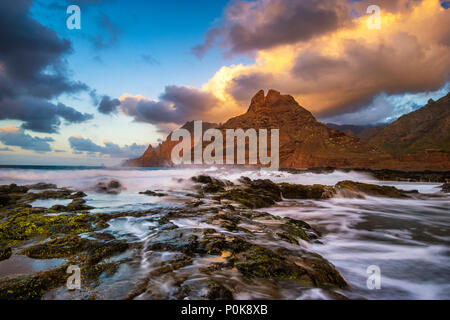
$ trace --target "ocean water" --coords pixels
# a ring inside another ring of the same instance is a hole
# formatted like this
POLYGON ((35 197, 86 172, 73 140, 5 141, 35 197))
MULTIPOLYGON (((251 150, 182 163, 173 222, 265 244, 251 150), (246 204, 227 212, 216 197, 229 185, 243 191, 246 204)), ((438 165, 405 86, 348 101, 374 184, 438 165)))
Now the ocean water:
MULTIPOLYGON (((450 299, 450 196, 439 193, 439 183, 415 183, 378 181, 368 173, 335 171, 327 174, 310 173, 296 174, 259 170, 227 169, 223 168, 169 169, 160 168, 142 169, 67 167, 1 167, 0 172, 0 184, 30 184, 40 182, 53 183, 58 186, 82 190, 87 193, 87 204, 96 207, 91 212, 106 212, 133 211, 159 207, 183 206, 187 199, 186 194, 192 191, 193 184, 188 178, 201 174, 206 174, 222 179, 234 181, 244 176, 254 179, 269 179, 276 182, 285 182, 301 184, 320 184, 333 185, 342 180, 348 180, 394 186, 406 190, 417 190, 427 196, 416 199, 396 199, 367 197, 363 199, 351 199, 337 198, 320 201, 306 200, 300 201, 284 200, 270 208, 259 209, 270 214, 304 220, 322 233, 321 243, 307 244, 309 250, 319 253, 335 265, 350 285, 350 289, 341 292, 348 297, 358 299, 450 299), (95 184, 106 180, 116 179, 123 185, 123 191, 116 195, 95 193, 95 184), (367 285, 368 266, 378 266, 381 272, 381 288, 370 290, 367 285), (167 196, 160 198, 137 194, 146 190, 165 192, 167 196)), ((107 230, 120 238, 145 243, 151 238, 152 223, 142 218, 127 217, 113 220, 107 230)), ((298 294, 286 287, 286 293, 280 293, 280 299, 321 299, 326 297, 320 289, 312 289, 298 294)), ((173 223, 182 228, 207 228, 211 226, 195 220, 179 219, 173 223)), ((153 259, 168 260, 169 253, 158 257, 142 255, 141 271, 151 267, 153 259)), ((125 283, 128 273, 120 268, 118 273, 121 283, 125 283)), ((237 298, 260 298, 265 296, 242 293, 237 298)), ((62 204, 60 199, 38 204, 47 207, 57 203, 62 204)), ((256 288, 249 288, 248 292, 257 292, 256 288)))

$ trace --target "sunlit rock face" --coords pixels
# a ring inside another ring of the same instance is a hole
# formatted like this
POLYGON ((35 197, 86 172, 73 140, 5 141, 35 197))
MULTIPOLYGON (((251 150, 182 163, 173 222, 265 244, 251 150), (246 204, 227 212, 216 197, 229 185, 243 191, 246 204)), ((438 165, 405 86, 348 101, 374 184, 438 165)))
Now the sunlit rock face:
MULTIPOLYGON (((402 117, 392 124, 384 128, 369 141, 365 141, 359 138, 331 128, 316 120, 310 112, 304 108, 290 95, 283 95, 275 90, 269 90, 267 96, 262 89, 252 98, 249 108, 246 113, 230 119, 222 125, 210 123, 203 123, 203 132, 211 128, 217 128, 225 134, 226 129, 280 129, 279 142, 280 168, 306 168, 321 167, 389 169, 420 170, 447 170, 450 166, 450 159, 446 136, 449 128, 448 111, 449 100, 448 95, 437 102, 431 102, 420 110, 402 117), (436 149, 429 147, 434 145, 430 139, 436 136, 442 136, 436 149), (423 124, 416 124, 422 118, 427 121, 423 124), (405 132, 409 133, 406 138, 405 132), (411 150, 416 152, 407 152, 411 150)), ((125 166, 164 167, 174 166, 171 160, 171 151, 178 141, 171 141, 171 134, 165 141, 155 148, 150 146, 140 158, 127 161, 125 166)), ((193 122, 189 122, 182 127, 193 133, 193 122)))

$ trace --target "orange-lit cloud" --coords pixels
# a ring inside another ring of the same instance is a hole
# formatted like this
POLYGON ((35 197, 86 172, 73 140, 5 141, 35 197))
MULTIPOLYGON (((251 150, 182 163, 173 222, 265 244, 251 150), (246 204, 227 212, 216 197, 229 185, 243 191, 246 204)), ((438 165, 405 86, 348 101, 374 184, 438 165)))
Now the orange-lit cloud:
POLYGON ((450 11, 443 8, 438 0, 412 0, 378 1, 381 11, 381 29, 370 29, 367 24, 368 16, 366 12, 369 2, 327 1, 261 0, 257 1, 234 1, 225 11, 222 24, 207 33, 205 43, 193 49, 199 57, 215 44, 223 48, 226 54, 250 54, 254 59, 254 64, 223 66, 199 89, 176 86, 177 100, 171 101, 164 92, 159 102, 140 97, 124 96, 120 98, 122 111, 135 117, 138 122, 150 117, 152 124, 166 125, 197 119, 218 122, 245 112, 252 96, 259 90, 272 88, 294 96, 301 104, 318 116, 331 116, 358 110, 370 104, 380 94, 388 95, 439 90, 450 80, 450 11), (302 23, 293 24, 292 21, 304 18, 302 23))
MULTIPOLYGON (((367 16, 361 16, 350 25, 306 41, 302 41, 257 51, 256 63, 252 65, 224 67, 203 87, 231 105, 240 105, 243 112, 247 103, 256 90, 273 88, 292 94, 307 108, 319 115, 331 115, 357 109, 371 102, 376 95, 382 92, 390 94, 437 90, 449 80, 450 62, 450 37, 448 31, 450 27, 450 12, 441 7, 438 0, 425 0, 421 2, 409 3, 409 7, 402 6, 408 1, 398 1, 390 6, 388 11, 381 7, 381 30, 372 30, 367 27, 367 16)), ((358 2, 357 7, 364 6, 358 2)))

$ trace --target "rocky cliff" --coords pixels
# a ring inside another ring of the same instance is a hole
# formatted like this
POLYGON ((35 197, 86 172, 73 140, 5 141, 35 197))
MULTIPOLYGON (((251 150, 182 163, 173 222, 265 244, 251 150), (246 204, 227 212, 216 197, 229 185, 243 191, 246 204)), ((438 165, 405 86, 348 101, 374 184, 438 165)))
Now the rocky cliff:
MULTIPOLYGON (((307 110, 298 104, 296 100, 290 95, 283 95, 274 90, 269 90, 266 96, 262 89, 253 97, 246 113, 230 119, 222 125, 211 123, 203 123, 203 131, 212 128, 217 128, 223 132, 227 129, 280 129, 280 168, 306 168, 319 167, 391 169, 420 170, 450 170, 449 143, 449 95, 435 102, 431 102, 422 109, 402 117, 392 124, 382 129, 369 141, 365 141, 359 138, 331 128, 320 122, 307 110), (414 155, 408 151, 418 151, 414 155)), ((165 141, 155 148, 150 146, 140 158, 127 161, 125 166, 146 166, 151 167, 174 166, 170 159, 172 149, 178 142, 171 141, 171 134, 165 141)), ((182 127, 193 133, 193 122, 189 122, 182 127)))

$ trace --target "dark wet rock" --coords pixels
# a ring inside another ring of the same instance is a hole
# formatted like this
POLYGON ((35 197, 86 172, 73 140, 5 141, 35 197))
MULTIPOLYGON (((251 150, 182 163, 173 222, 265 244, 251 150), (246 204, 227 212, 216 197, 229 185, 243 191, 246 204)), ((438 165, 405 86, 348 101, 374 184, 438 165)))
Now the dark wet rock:
POLYGON ((321 174, 332 173, 337 170, 345 172, 355 172, 353 171, 369 174, 379 180, 386 181, 422 182, 431 182, 444 183, 450 180, 450 171, 407 171, 383 169, 376 170, 356 168, 333 168, 321 168, 299 169, 280 169, 281 171, 285 171, 294 174, 301 174, 312 173, 321 174))
POLYGON ((103 181, 96 184, 95 188, 95 192, 99 193, 118 194, 124 189, 120 182, 117 180, 112 180, 108 181, 103 181))
POLYGON ((387 181, 395 181, 418 182, 438 182, 443 183, 450 180, 450 171, 445 171, 441 172, 437 171, 408 171, 386 170, 361 170, 364 172, 368 172, 375 177, 380 180, 387 181))
POLYGON ((200 206, 206 203, 202 200, 197 199, 193 200, 186 205, 191 208, 195 208, 200 206))
MULTIPOLYGON (((29 275, 22 275, 0 278, 0 300, 34 300, 41 299, 45 294, 51 290, 65 285, 69 276, 66 272, 70 264, 68 263, 58 268, 29 275)), ((120 264, 125 261, 117 261, 115 262, 106 262, 93 265, 85 264, 80 264, 82 279, 82 289, 87 291, 89 297, 95 297, 96 292, 89 294, 90 288, 97 286, 102 282, 99 280, 100 276, 109 277, 116 273, 120 264)))
POLYGON ((34 184, 25 186, 30 189, 37 190, 55 189, 57 188, 57 185, 55 184, 41 182, 34 184))
POLYGON ((320 237, 320 232, 319 232, 313 228, 308 224, 306 222, 290 218, 283 218, 288 221, 280 227, 282 230, 292 237, 298 238, 307 241, 312 241, 320 237))
POLYGON ((213 280, 212 280, 208 282, 207 287, 206 299, 211 300, 233 300, 233 296, 232 292, 221 284, 213 280))
POLYGON ((116 189, 121 187, 121 185, 119 181, 115 180, 112 180, 108 182, 107 185, 108 188, 116 189))
POLYGON ((94 208, 94 207, 86 205, 85 204, 86 202, 87 201, 81 198, 75 198, 71 203, 66 206, 67 210, 67 211, 71 212, 80 211, 84 211, 89 210, 94 208))
POLYGON ((0 206, 4 206, 8 205, 11 201, 12 200, 10 196, 6 194, 0 194, 0 206))
POLYGON ((91 241, 87 239, 79 237, 78 235, 71 235, 63 237, 54 239, 49 241, 42 244, 34 245, 23 250, 18 253, 22 254, 34 259, 43 259, 64 258, 69 257, 75 254, 87 249, 91 241))
POLYGON ((254 245, 251 250, 246 251, 237 257, 239 262, 236 262, 236 266, 240 272, 249 277, 284 279, 296 279, 307 274, 306 270, 302 267, 300 267, 280 256, 268 249, 254 245))
POLYGON ((66 206, 58 204, 54 205, 50 208, 50 211, 55 212, 66 212, 68 211, 66 206))
POLYGON ((94 264, 99 262, 106 258, 122 252, 129 248, 128 244, 122 241, 115 240, 107 241, 100 241, 83 238, 77 235, 70 235, 50 240, 44 243, 35 245, 27 248, 19 252, 19 254, 23 254, 31 258, 40 259, 67 258, 84 252, 84 259, 82 260, 90 264, 94 264))
POLYGON ((159 197, 163 197, 168 195, 164 193, 155 192, 150 190, 147 190, 143 192, 139 192, 139 194, 142 194, 150 196, 159 197))
POLYGON ((87 194, 81 191, 78 191, 76 192, 70 196, 70 198, 75 199, 79 198, 83 198, 87 196, 87 194))
POLYGON ((281 191, 283 198, 290 199, 328 199, 333 197, 336 192, 334 188, 329 186, 319 185, 299 185, 284 183, 280 184, 281 191))
POLYGON ((360 197, 363 195, 373 196, 380 197, 403 198, 409 198, 409 194, 414 193, 408 191, 400 190, 394 187, 388 186, 382 186, 351 181, 342 181, 337 183, 335 187, 338 192, 345 197, 360 197))
MULTIPOLYGON (((304 241, 316 242, 320 235, 314 228, 305 222, 254 211, 248 208, 269 206, 281 200, 283 185, 276 184, 269 180, 251 180, 245 177, 235 184, 201 175, 195 182, 205 198, 201 200, 196 199, 182 207, 158 208, 144 211, 89 214, 86 209, 85 193, 66 189, 48 190, 38 193, 38 197, 61 196, 66 199, 73 199, 71 204, 50 209, 25 207, 23 200, 29 193, 13 193, 14 206, 3 207, 0 223, 0 248, 9 248, 33 259, 65 259, 69 263, 78 265, 82 268, 83 284, 94 289, 93 293, 87 296, 94 298, 102 280, 115 274, 122 262, 132 259, 132 264, 139 264, 143 255, 151 265, 151 271, 129 291, 129 298, 140 296, 146 298, 166 298, 233 299, 234 287, 224 280, 224 275, 235 275, 237 279, 252 281, 282 280, 302 290, 303 287, 342 288, 347 284, 332 265, 323 258, 305 250, 304 241), (116 239, 109 229, 104 231, 111 219, 126 218, 142 222, 148 221, 148 231, 152 235, 143 245, 134 238, 130 242, 116 239), (201 284, 192 285, 189 272, 191 265, 204 277, 201 284), (169 293, 156 288, 157 284, 166 282, 175 287, 169 293), (183 220, 190 220, 194 224, 183 226, 183 220), (230 204, 229 199, 246 207, 230 204)), ((64 282, 58 279, 58 269, 25 276, 0 279, 0 298, 11 299, 37 299, 50 290, 63 286, 68 275, 64 272, 64 282)), ((307 191, 308 196, 315 197, 318 191, 307 191)))
POLYGON ((307 255, 302 257, 293 252, 283 249, 278 252, 259 246, 253 246, 252 248, 234 257, 235 261, 235 265, 244 276, 249 277, 276 279, 286 279, 299 281, 302 285, 320 287, 326 287, 345 288, 347 284, 335 267, 318 255, 307 255))
POLYGON ((216 193, 225 191, 225 188, 227 184, 232 184, 229 182, 225 182, 221 180, 205 175, 199 175, 201 176, 196 176, 191 178, 192 181, 201 185, 202 186, 198 189, 203 193, 216 193))
POLYGON ((9 259, 12 254, 12 251, 11 247, 8 247, 4 248, 0 247, 0 261, 6 260, 9 259))
POLYGON ((28 192, 29 188, 25 186, 19 186, 15 184, 11 184, 9 185, 0 185, 0 193, 8 194, 13 193, 24 193, 28 192))
POLYGON ((41 192, 37 193, 28 193, 24 195, 21 199, 22 202, 31 202, 37 200, 59 199, 70 199, 70 197, 73 192, 72 190, 66 189, 60 189, 56 190, 45 190, 41 192))
POLYGON ((222 194, 221 198, 230 200, 241 204, 249 208, 253 209, 267 207, 274 205, 277 201, 281 201, 281 191, 278 185, 269 180, 255 180, 253 181, 243 176, 240 180, 242 185, 234 187, 222 194))
POLYGON ((450 183, 446 183, 441 186, 441 191, 446 193, 450 193, 450 183))

